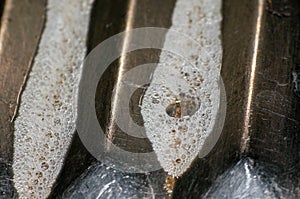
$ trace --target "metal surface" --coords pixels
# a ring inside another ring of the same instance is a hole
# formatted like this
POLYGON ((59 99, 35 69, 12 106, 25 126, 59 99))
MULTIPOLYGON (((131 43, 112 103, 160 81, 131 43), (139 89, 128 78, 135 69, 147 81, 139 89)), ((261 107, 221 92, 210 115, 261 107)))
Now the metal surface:
POLYGON ((59 198, 97 198, 101 199, 112 198, 118 198, 122 199, 131 198, 166 198, 168 197, 163 188, 163 183, 166 177, 163 171, 155 172, 148 175, 140 174, 126 174, 108 167, 100 163, 95 163, 90 167, 78 178, 68 188, 59 198))
MULTIPOLYGON (((205 196, 228 197, 235 191, 235 186, 221 186, 223 182, 229 185, 238 176, 246 176, 247 172, 241 168, 245 165, 250 165, 251 169, 250 181, 254 178, 252 174, 260 176, 262 181, 276 184, 278 190, 274 191, 273 185, 267 188, 277 197, 300 198, 300 123, 300 85, 300 3, 296 0, 276 1, 250 0, 223 0, 223 27, 222 32, 223 58, 222 75, 226 89, 227 99, 227 114, 224 129, 217 144, 207 157, 195 160, 193 165, 176 183, 172 198, 197 198, 205 196), (276 194, 279 189, 281 195, 276 194)), ((34 56, 44 22, 45 1, 21 1, 7 0, 5 6, 1 23, 0 48, 0 171, 0 197, 9 198, 14 195, 11 181, 12 175, 10 167, 13 149, 11 124, 18 102, 18 96, 23 87, 34 56)), ((145 26, 169 27, 175 0, 161 1, 139 0, 96 0, 93 9, 87 46, 90 51, 103 40, 126 29, 145 26)), ((88 190, 91 196, 105 188, 105 181, 101 182, 93 176, 107 175, 110 180, 116 180, 115 190, 119 190, 120 184, 129 181, 147 191, 153 185, 159 186, 165 174, 161 171, 154 173, 150 183, 146 176, 131 175, 128 181, 122 178, 126 175, 105 168, 87 152, 76 132, 62 170, 50 197, 80 198, 84 195, 87 185, 94 183, 98 186, 88 190)), ((112 119, 118 105, 114 103, 112 92, 114 84, 118 82, 124 72, 134 66, 142 63, 158 61, 160 51, 136 51, 114 62, 100 81, 102 86, 96 96, 98 113, 106 118, 101 125, 112 127, 109 135, 116 144, 131 151, 140 150, 151 150, 148 140, 130 140, 116 128, 112 119), (133 145, 124 144, 132 141, 133 145)), ((139 111, 136 105, 142 91, 133 99, 132 113, 137 123, 141 122, 139 111)), ((139 190, 135 187, 124 187, 125 192, 134 194, 139 190)), ((245 186, 241 188, 252 195, 251 188, 260 185, 251 181, 253 187, 245 186)), ((115 197, 121 192, 115 191, 110 196, 115 197)))
POLYGON ((19 101, 19 95, 25 85, 26 78, 34 57, 42 30, 44 22, 45 1, 35 0, 18 2, 14 0, 7 0, 5 3, 1 24, 0 43, 0 123, 0 130, 1 134, 0 139, 0 198, 7 198, 12 197, 14 191, 11 180, 12 176, 11 166, 13 149, 13 143, 12 122, 15 116, 19 101))
POLYGON ((300 99, 296 92, 295 82, 293 82, 293 73, 299 73, 300 53, 300 1, 268 1, 265 6, 262 23, 260 43, 258 49, 259 52, 257 60, 253 90, 253 97, 251 109, 251 116, 249 126, 250 131, 249 154, 255 161, 262 165, 266 171, 270 172, 272 176, 282 189, 288 192, 295 192, 299 198, 300 194, 299 190, 300 164, 300 99))
MULTIPOLYGON (((277 184, 285 197, 296 197, 299 189, 299 135, 299 99, 294 92, 293 74, 299 74, 299 32, 300 28, 299 9, 299 3, 293 0, 284 2, 226 0, 223 4, 223 57, 222 76, 225 84, 227 96, 227 111, 226 122, 220 139, 215 147, 207 157, 196 160, 192 166, 176 183, 173 198, 197 198, 205 194, 219 176, 233 165, 242 157, 249 156, 253 158, 254 164, 260 166, 252 168, 255 172, 262 175, 263 180, 272 181, 277 184)), ((141 18, 134 16, 135 23, 139 22, 141 18)), ((112 84, 108 83, 108 90, 112 91, 112 84)), ((247 187, 246 193, 251 191, 251 187, 247 187)), ((109 72, 117 75, 117 70, 109 72)), ((162 19, 167 17, 158 15, 162 19)), ((232 191, 228 187, 228 194, 232 191)), ((110 93, 106 99, 110 99, 110 93)), ((129 18, 125 18, 125 23, 129 18)), ((109 109, 104 113, 109 113, 109 109)))
MULTIPOLYGON (((218 175, 234 164, 239 157, 248 156, 252 157, 255 165, 259 165, 259 168, 263 168, 261 174, 264 180, 278 182, 278 189, 283 190, 283 197, 294 198, 299 197, 299 167, 300 151, 299 136, 300 128, 299 107, 300 101, 294 91, 294 84, 292 80, 292 74, 299 66, 299 32, 300 20, 299 15, 300 7, 298 1, 272 2, 226 0, 223 5, 223 58, 222 75, 226 89, 228 103, 226 121, 220 140, 213 151, 205 159, 197 161, 189 172, 176 184, 174 198, 180 198, 184 195, 188 195, 188 198, 198 197, 207 191, 218 175)), ((236 189, 232 186, 227 189, 227 196, 236 189)), ((253 187, 249 187, 248 191, 250 192, 253 187)))
POLYGON ((260 174, 261 174, 254 165, 254 161, 248 158, 244 158, 235 165, 222 174, 204 196, 204 198, 283 198, 281 190, 277 188, 274 189, 275 183, 270 180, 263 179, 260 174))

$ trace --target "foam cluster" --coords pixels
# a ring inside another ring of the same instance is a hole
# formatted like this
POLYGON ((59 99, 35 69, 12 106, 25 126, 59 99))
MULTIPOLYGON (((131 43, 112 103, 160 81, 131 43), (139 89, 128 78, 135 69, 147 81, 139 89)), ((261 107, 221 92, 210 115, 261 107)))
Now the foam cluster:
POLYGON ((69 0, 62 1, 58 0, 49 0, 47 7, 47 18, 44 31, 42 35, 37 54, 24 91, 21 98, 21 102, 19 112, 14 125, 14 149, 13 166, 14 176, 13 180, 20 198, 46 198, 50 192, 53 184, 62 166, 63 160, 69 145, 75 128, 76 110, 75 97, 80 74, 81 70, 80 66, 84 58, 86 51, 86 40, 92 1, 81 0, 77 1, 69 0))
POLYGON ((141 112, 143 117, 147 135, 152 144, 153 148, 162 167, 170 175, 177 177, 182 175, 189 167, 202 148, 206 138, 212 131, 217 115, 220 99, 220 90, 218 86, 220 71, 222 51, 220 38, 221 30, 220 24, 221 18, 221 1, 197 0, 178 0, 175 7, 172 20, 172 29, 193 38, 197 44, 187 43, 167 33, 164 45, 168 49, 172 49, 172 46, 180 46, 187 56, 183 57, 178 56, 166 51, 162 51, 159 63, 153 75, 152 81, 145 94, 142 104, 141 112))

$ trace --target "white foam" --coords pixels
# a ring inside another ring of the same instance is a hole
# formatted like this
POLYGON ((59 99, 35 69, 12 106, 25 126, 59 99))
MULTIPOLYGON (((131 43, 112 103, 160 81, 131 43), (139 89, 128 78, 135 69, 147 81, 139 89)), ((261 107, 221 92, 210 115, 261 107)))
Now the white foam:
POLYGON ((19 113, 14 125, 15 130, 13 166, 14 176, 13 180, 20 198, 46 198, 50 192, 53 184, 62 166, 62 163, 73 134, 75 126, 76 113, 74 101, 75 95, 74 85, 78 83, 81 70, 80 65, 84 58, 86 51, 86 42, 91 6, 93 0, 67 0, 63 1, 59 0, 48 0, 47 11, 47 18, 44 31, 42 35, 37 54, 25 89, 22 95, 19 113))
POLYGON ((174 10, 171 29, 175 30, 196 40, 200 45, 194 45, 183 41, 167 33, 164 46, 171 50, 175 43, 185 50, 188 56, 183 58, 177 57, 165 51, 162 51, 159 63, 153 75, 152 81, 144 96, 141 111, 143 117, 147 135, 152 143, 153 148, 157 155, 159 161, 164 170, 173 176, 180 176, 186 171, 201 149, 206 138, 211 132, 216 118, 220 100, 220 91, 218 85, 218 80, 220 73, 222 50, 220 38, 221 32, 221 0, 212 1, 208 0, 178 0, 174 10), (181 112, 181 118, 176 118, 176 109, 180 106, 181 112))

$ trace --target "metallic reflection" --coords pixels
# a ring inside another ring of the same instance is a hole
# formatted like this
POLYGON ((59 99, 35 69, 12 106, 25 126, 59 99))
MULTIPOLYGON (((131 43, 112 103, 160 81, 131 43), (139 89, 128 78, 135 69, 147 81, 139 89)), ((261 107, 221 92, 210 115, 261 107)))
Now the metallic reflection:
MULTIPOLYGON (((112 142, 114 138, 114 131, 115 133, 114 123, 116 118, 116 114, 118 106, 118 93, 120 93, 120 82, 122 78, 124 73, 124 69, 126 65, 126 55, 128 43, 130 42, 131 38, 131 34, 126 34, 125 32, 125 36, 122 51, 122 55, 120 58, 118 72, 115 85, 115 91, 112 97, 111 110, 111 117, 109 123, 107 138, 112 142)), ((125 31, 130 31, 128 30, 132 29, 134 19, 134 15, 136 6, 136 0, 130 0, 128 7, 127 17, 126 20, 125 31)), ((109 149, 111 143, 107 145, 109 151, 109 149)))
POLYGON ((255 76, 257 64, 257 59, 259 47, 259 43, 261 30, 262 18, 264 7, 264 0, 258 0, 258 11, 256 24, 255 31, 254 47, 253 52, 251 66, 250 78, 249 83, 249 89, 247 93, 248 95, 246 103, 246 107, 244 121, 244 129, 242 137, 241 150, 242 154, 243 152, 244 154, 247 149, 250 138, 249 135, 249 128, 251 113, 251 105, 252 105, 255 76))

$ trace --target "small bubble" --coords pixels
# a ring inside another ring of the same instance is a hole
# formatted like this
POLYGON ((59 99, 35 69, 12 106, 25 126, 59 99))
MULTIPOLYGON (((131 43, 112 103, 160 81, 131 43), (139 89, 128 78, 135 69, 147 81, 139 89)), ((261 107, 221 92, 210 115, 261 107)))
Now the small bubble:
POLYGON ((158 99, 154 98, 152 98, 152 103, 155 104, 159 104, 160 101, 158 99))
POLYGON ((202 117, 205 119, 209 118, 208 117, 208 115, 206 114, 202 114, 202 117))
POLYGON ((50 160, 50 163, 53 165, 55 165, 55 161, 54 160, 50 160))
POLYGON ((49 167, 48 163, 44 162, 43 162, 41 166, 41 167, 43 170, 47 170, 49 167))
POLYGON ((43 173, 41 172, 37 172, 36 174, 38 178, 39 178, 43 177, 43 173))
POLYGON ((42 157, 41 155, 40 160, 45 160, 46 159, 43 155, 42 157))
POLYGON ((181 139, 180 138, 176 138, 174 142, 174 145, 177 147, 179 147, 181 143, 181 139))
POLYGON ((199 87, 200 86, 200 82, 196 82, 195 81, 194 86, 199 87))
POLYGON ((180 131, 185 132, 189 129, 188 128, 185 124, 184 126, 179 126, 178 129, 180 131))
POLYGON ((184 145, 182 146, 185 150, 189 150, 190 149, 190 145, 186 144, 182 144, 184 145))

